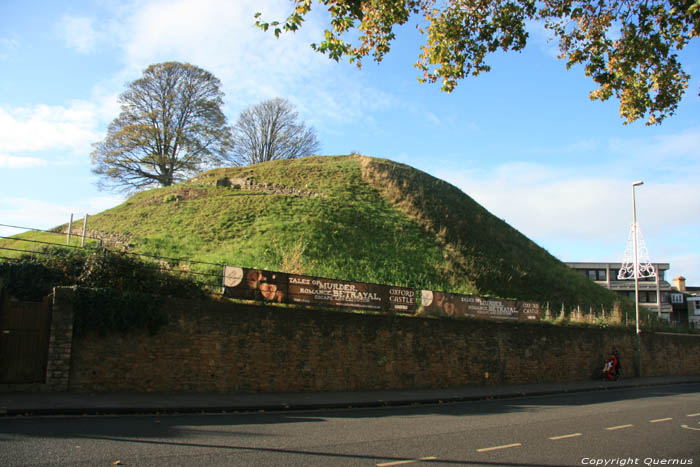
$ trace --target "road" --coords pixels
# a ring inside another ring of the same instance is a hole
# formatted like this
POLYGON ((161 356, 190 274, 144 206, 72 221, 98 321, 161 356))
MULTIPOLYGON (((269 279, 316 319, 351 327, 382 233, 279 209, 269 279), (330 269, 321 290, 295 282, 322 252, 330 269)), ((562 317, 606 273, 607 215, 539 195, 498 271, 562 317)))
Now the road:
POLYGON ((124 466, 319 466, 466 465, 473 466, 604 465, 618 467, 629 465, 700 465, 700 383, 664 386, 427 406, 323 411, 200 415, 55 417, 0 418, 0 465, 124 466))

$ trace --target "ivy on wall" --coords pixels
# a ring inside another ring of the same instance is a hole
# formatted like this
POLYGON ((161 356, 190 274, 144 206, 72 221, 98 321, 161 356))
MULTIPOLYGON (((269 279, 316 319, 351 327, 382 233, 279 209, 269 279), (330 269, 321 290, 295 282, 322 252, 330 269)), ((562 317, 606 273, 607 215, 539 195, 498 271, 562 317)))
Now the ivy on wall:
POLYGON ((57 286, 77 286, 93 288, 108 288, 126 292, 131 292, 187 298, 202 298, 206 295, 204 290, 191 276, 170 272, 158 263, 143 260, 136 256, 120 252, 93 250, 70 250, 59 248, 49 248, 36 258, 24 257, 17 261, 0 262, 0 275, 9 293, 20 300, 39 301, 57 286))
POLYGON ((145 329, 152 335, 162 326, 168 323, 167 316, 162 309, 164 299, 162 296, 104 288, 93 289, 89 288, 77 288, 74 295, 73 309, 74 313, 74 332, 76 336, 83 336, 92 331, 102 336, 116 332, 126 333, 132 330, 145 329))
POLYGON ((203 298, 206 294, 203 288, 191 277, 169 272, 156 263, 145 261, 138 257, 119 252, 79 250, 53 248, 43 252, 35 258, 25 257, 13 262, 0 262, 0 276, 8 293, 21 301, 38 301, 50 294, 55 286, 72 286, 77 288, 74 297, 74 332, 79 336, 91 331, 102 335, 118 332, 125 333, 134 329, 145 329, 153 335, 162 325, 167 324, 167 317, 162 310, 164 297, 203 298))

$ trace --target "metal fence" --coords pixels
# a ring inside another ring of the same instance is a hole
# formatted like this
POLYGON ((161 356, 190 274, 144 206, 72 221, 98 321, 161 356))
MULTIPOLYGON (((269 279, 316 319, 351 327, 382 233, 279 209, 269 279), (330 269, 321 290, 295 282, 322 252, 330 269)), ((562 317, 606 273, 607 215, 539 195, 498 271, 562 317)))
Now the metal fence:
POLYGON ((55 230, 43 230, 5 224, 0 224, 4 231, 14 229, 22 232, 10 236, 0 235, 0 261, 17 261, 57 255, 73 250, 88 250, 122 254, 140 258, 145 263, 154 270, 175 274, 186 275, 207 288, 214 290, 221 291, 222 278, 224 265, 220 263, 214 263, 192 260, 188 258, 176 258, 130 252, 123 249, 112 249, 105 247, 102 238, 93 236, 88 236, 81 233, 77 235, 55 230))
MULTIPOLYGON (((0 224, 0 228, 21 230, 23 232, 10 236, 0 235, 0 261, 15 261, 38 258, 39 256, 54 255, 77 249, 109 252, 138 257, 155 270, 172 274, 186 275, 209 290, 220 293, 224 290, 225 272, 226 264, 197 261, 186 258, 176 258, 130 252, 124 249, 107 249, 101 237, 87 236, 84 230, 77 235, 55 230, 43 230, 4 224, 0 224)), ((547 303, 544 319, 553 321, 562 320, 587 323, 631 325, 625 312, 616 315, 610 310, 595 311, 591 308, 588 313, 579 306, 560 311, 550 310, 547 303)), ((651 313, 646 313, 646 325, 652 327, 658 326, 672 328, 680 327, 687 328, 686 323, 657 323, 652 318, 651 313)))

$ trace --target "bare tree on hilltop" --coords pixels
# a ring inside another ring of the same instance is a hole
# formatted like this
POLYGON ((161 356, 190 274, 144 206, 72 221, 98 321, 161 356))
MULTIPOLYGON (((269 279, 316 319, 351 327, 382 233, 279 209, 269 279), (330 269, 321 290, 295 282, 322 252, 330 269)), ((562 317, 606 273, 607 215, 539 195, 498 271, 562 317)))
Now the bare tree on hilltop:
POLYGON ((285 99, 275 98, 247 108, 243 111, 233 129, 234 148, 230 161, 237 165, 249 165, 279 159, 293 159, 318 153, 320 146, 313 127, 308 127, 302 122, 298 122, 298 114, 291 103, 285 99))
POLYGON ((142 77, 128 84, 127 90, 120 95, 121 114, 109 124, 106 138, 95 145, 92 154, 93 172, 101 176, 99 183, 100 188, 110 188, 128 192, 141 190, 153 186, 169 186, 199 172, 208 167, 221 165, 231 149, 231 130, 221 109, 223 102, 220 81, 212 74, 198 67, 185 63, 167 62, 148 66, 142 77))

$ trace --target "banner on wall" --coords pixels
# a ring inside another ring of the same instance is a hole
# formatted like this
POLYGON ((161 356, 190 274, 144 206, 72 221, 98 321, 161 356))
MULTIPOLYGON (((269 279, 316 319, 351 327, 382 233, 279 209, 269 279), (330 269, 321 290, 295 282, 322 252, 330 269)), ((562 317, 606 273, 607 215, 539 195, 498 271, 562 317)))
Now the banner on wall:
POLYGON ((287 303, 288 275, 284 273, 255 269, 224 266, 224 281, 223 279, 224 296, 234 298, 262 301, 272 301, 280 303, 287 303))
POLYGON ((535 302, 525 302, 519 301, 515 303, 517 303, 519 308, 520 320, 526 321, 531 320, 539 320, 540 312, 540 304, 535 302))
POLYGON ((288 275, 289 284, 288 291, 289 303, 320 305, 367 310, 410 313, 414 313, 416 308, 415 291, 412 289, 375 284, 339 280, 297 275, 288 275))
POLYGON ((387 312, 406 313, 416 313, 416 291, 409 288, 296 275, 264 270, 225 266, 223 283, 224 296, 234 298, 261 301, 328 306, 387 312))
POLYGON ((416 291, 410 288, 390 286, 387 286, 387 295, 388 307, 387 311, 391 312, 406 313, 414 314, 416 311, 416 291))
POLYGON ((457 318, 470 317, 486 319, 507 320, 534 320, 539 318, 539 303, 495 299, 476 296, 463 295, 423 290, 421 294, 422 306, 427 314, 457 318))

